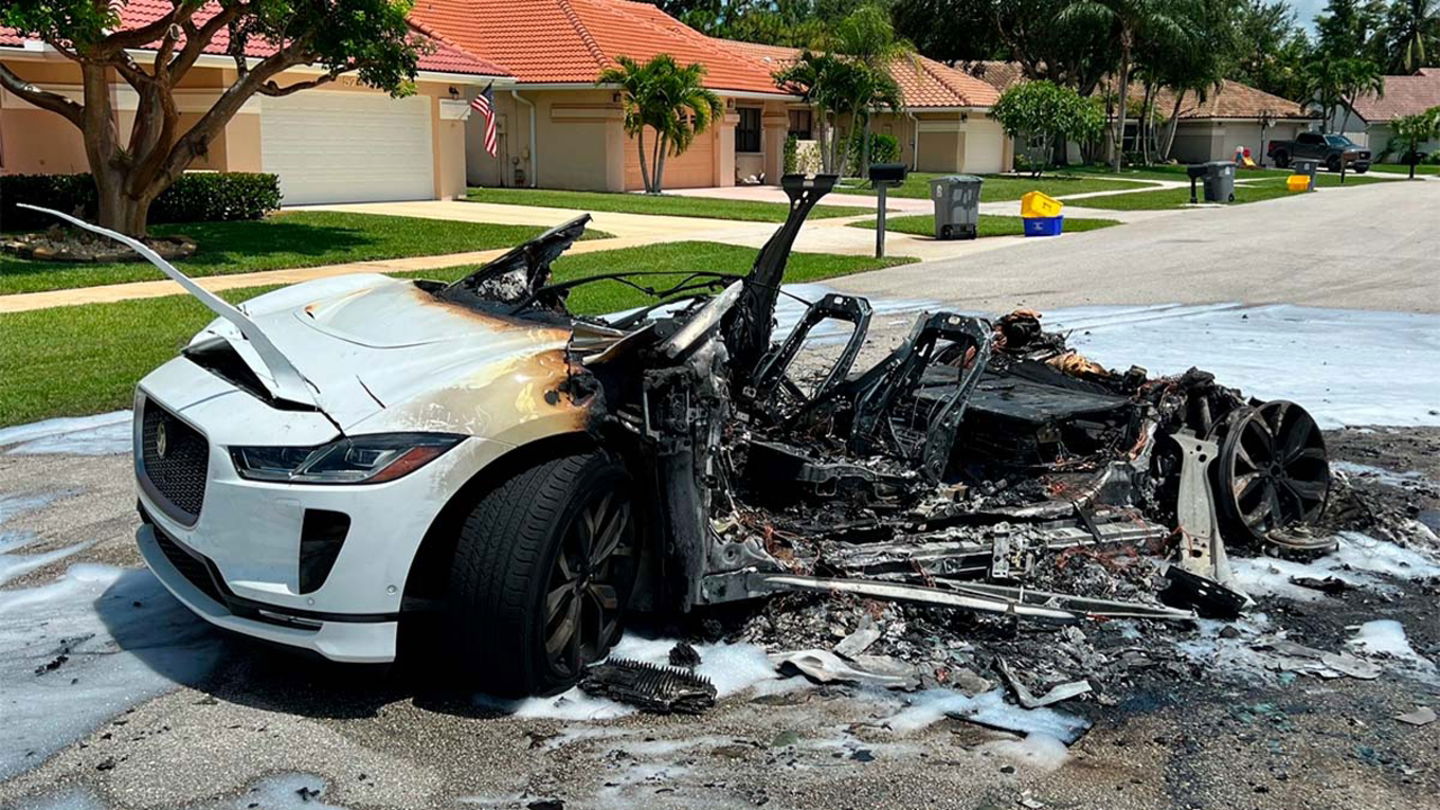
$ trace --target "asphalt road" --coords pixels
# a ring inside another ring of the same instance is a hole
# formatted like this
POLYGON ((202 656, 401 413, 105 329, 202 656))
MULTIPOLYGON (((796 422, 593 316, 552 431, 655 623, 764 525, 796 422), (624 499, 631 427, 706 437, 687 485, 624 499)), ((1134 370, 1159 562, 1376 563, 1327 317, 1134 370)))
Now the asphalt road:
POLYGON ((1103 230, 1066 235, 1056 239, 1029 239, 1022 245, 958 259, 933 261, 853 276, 831 282, 839 290, 873 297, 930 298, 967 311, 1004 312, 1021 306, 1040 309, 1087 304, 1127 304, 1240 302, 1250 304, 1278 303, 1415 312, 1440 312, 1440 181, 1376 183, 1230 207, 1184 211, 1103 230))

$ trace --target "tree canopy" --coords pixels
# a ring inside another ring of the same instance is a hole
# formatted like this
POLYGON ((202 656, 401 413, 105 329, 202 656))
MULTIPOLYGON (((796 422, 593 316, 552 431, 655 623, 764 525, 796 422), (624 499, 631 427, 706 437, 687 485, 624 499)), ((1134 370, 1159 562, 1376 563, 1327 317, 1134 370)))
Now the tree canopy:
POLYGON ((39 108, 59 114, 82 130, 89 164, 97 186, 100 224, 134 236, 144 236, 149 205, 207 149, 245 102, 256 94, 280 96, 319 86, 351 72, 363 83, 398 96, 412 92, 422 44, 407 23, 411 0, 175 0, 169 11, 137 27, 123 28, 119 14, 123 4, 81 0, 7 0, 0 8, 0 24, 41 40, 81 68, 82 100, 36 87, 5 65, 0 65, 0 86, 39 108), (234 81, 220 90, 214 103, 188 128, 182 128, 173 91, 223 33, 235 68, 234 81), (118 131, 110 90, 112 73, 134 88, 139 104, 128 138, 118 131), (323 71, 317 76, 286 81, 282 73, 301 66, 317 66, 323 71), (254 41, 268 44, 263 56, 247 56, 246 46, 254 41), (154 50, 136 57, 137 48, 154 50))

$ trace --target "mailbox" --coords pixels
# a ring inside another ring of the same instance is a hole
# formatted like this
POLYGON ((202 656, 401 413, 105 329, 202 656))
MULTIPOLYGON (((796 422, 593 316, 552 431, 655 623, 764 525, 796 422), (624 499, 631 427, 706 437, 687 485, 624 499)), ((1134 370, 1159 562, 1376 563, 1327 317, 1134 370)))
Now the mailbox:
POLYGON ((878 186, 882 184, 889 186, 899 186, 905 181, 908 175, 908 165, 903 163, 876 163, 869 167, 868 178, 873 185, 878 186))

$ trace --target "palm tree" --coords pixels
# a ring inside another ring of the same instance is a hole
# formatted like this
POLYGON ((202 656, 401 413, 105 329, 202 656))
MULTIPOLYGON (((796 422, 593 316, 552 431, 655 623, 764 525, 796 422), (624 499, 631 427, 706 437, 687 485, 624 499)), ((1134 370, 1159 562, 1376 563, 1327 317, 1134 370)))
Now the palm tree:
POLYGON ((1118 173, 1121 167, 1123 139, 1126 125, 1129 84, 1137 44, 1143 38, 1151 40, 1179 39, 1185 32, 1162 0, 1080 0, 1061 12, 1057 19, 1062 22, 1086 20, 1109 26, 1116 32, 1120 55, 1117 81, 1118 99, 1111 147, 1113 170, 1118 173))
POLYGON ((1397 0, 1389 9, 1385 32, 1390 58, 1390 68, 1399 73, 1411 73, 1418 68, 1433 65, 1440 56, 1440 0, 1397 0))
POLYGON ((1157 157, 1163 161, 1168 159, 1174 142, 1179 116, 1188 93, 1195 93, 1203 102, 1211 92, 1221 90, 1233 54, 1238 51, 1237 28, 1227 22, 1233 6, 1228 0, 1172 0, 1173 15, 1179 25, 1178 35, 1150 40, 1139 58, 1148 79, 1147 88, 1162 86, 1171 89, 1174 99, 1163 138, 1157 145, 1157 157))
POLYGON ((596 84, 618 86, 623 94, 625 132, 636 138, 643 183, 648 194, 660 194, 662 187, 666 155, 682 155, 693 142, 696 135, 704 132, 715 117, 723 114, 723 106, 718 96, 703 86, 704 66, 696 63, 681 67, 669 54, 660 54, 642 64, 626 56, 616 58, 617 66, 602 70, 596 84), (655 142, 647 156, 643 132, 647 127, 655 133, 655 142))
POLYGON ((1419 151, 1420 147, 1429 141, 1440 137, 1440 106, 1435 106, 1421 113, 1396 118, 1391 125, 1393 133, 1392 142, 1398 142, 1404 145, 1406 151, 1401 155, 1409 167, 1409 178, 1413 180, 1415 176, 1415 168, 1420 158, 1419 151))
POLYGON ((848 101, 843 93, 850 67, 833 54, 805 49, 792 64, 772 74, 778 86, 798 95, 814 109, 819 119, 818 138, 823 172, 834 172, 834 156, 830 146, 831 116, 839 114, 848 108, 848 101))
POLYGON ((868 3, 856 9, 839 22, 824 44, 856 68, 848 77, 851 89, 852 137, 856 119, 862 119, 861 175, 868 171, 869 155, 870 111, 875 106, 884 106, 897 111, 904 108, 901 93, 890 72, 891 66, 900 61, 915 59, 915 48, 910 42, 896 35, 889 12, 877 4, 868 3))
POLYGON ((1345 106, 1344 117, 1338 131, 1343 133, 1347 130, 1351 111, 1358 96, 1363 94, 1384 95, 1384 75, 1379 65, 1370 59, 1354 57, 1344 57, 1340 58, 1324 55, 1312 63, 1307 72, 1307 83, 1306 92, 1314 97, 1320 106, 1327 121, 1333 121, 1336 112, 1341 106, 1345 106))

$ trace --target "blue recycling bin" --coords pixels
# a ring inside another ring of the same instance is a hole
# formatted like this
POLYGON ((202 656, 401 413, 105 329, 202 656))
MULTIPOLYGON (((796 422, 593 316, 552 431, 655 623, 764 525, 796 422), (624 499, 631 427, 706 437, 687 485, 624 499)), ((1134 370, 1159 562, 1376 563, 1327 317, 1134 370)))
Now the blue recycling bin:
POLYGON ((1032 217, 1023 219, 1025 237, 1031 237, 1057 236, 1062 234, 1064 217, 1063 215, 1052 217, 1032 217))

